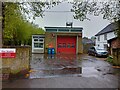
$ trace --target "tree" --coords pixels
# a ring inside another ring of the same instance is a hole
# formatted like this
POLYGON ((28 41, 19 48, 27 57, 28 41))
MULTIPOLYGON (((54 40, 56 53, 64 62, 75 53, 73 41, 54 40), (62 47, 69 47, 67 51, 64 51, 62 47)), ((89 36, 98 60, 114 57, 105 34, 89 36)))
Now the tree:
POLYGON ((98 2, 94 0, 93 1, 91 0, 87 0, 89 1, 81 2, 76 1, 72 3, 73 5, 73 9, 71 10, 75 12, 75 14, 74 18, 77 19, 82 20, 87 19, 87 14, 92 14, 96 16, 100 15, 101 14, 103 15, 103 19, 107 19, 111 21, 118 21, 120 18, 120 9, 119 11, 120 6, 120 2, 119 0, 117 1, 111 1, 113 0, 99 2, 98 0, 98 2))
POLYGON ((3 40, 4 45, 14 45, 27 44, 31 44, 30 41, 31 43, 31 38, 32 34, 44 34, 44 30, 41 29, 36 27, 37 26, 33 25, 25 20, 22 16, 19 8, 18 4, 14 3, 4 3, 4 18, 3 16, 4 21, 3 40))
POLYGON ((91 1, 93 0, 88 0, 84 2, 77 1, 75 0, 76 1, 72 3, 73 5, 73 9, 72 7, 71 11, 75 12, 74 18, 76 19, 80 19, 78 20, 82 21, 86 19, 90 20, 87 16, 88 14, 92 14, 96 16, 100 15, 101 14, 103 15, 103 19, 107 19, 111 21, 109 22, 116 22, 118 27, 118 30, 116 30, 116 35, 117 33, 118 38, 120 38, 120 1, 118 0, 112 1, 114 0, 108 0, 110 1, 106 0, 108 1, 96 2, 95 0, 91 1))
MULTIPOLYGON (((93 0, 81 0, 83 1, 77 0, 72 0, 74 1, 70 3, 73 4, 73 9, 72 7, 71 12, 74 12, 75 13, 74 17, 75 19, 79 19, 80 21, 84 21, 85 19, 90 20, 87 16, 88 14, 92 14, 96 16, 100 15, 101 14, 103 15, 103 19, 107 19, 111 21, 109 22, 116 22, 117 20, 119 29, 120 27, 120 20, 119 22, 120 18, 120 1, 118 0, 112 1, 114 0, 109 0, 105 1, 107 0, 101 2, 98 0, 99 1, 93 0)), ((29 13, 31 11, 33 15, 34 19, 37 16, 44 16, 44 8, 43 10, 42 6, 49 8, 51 8, 52 5, 52 7, 59 4, 59 3, 63 3, 59 1, 61 0, 57 0, 57 2, 56 2, 53 0, 50 1, 52 2, 43 2, 31 3, 33 2, 27 3, 29 8, 29 6, 31 7, 30 11, 26 9, 23 7, 21 8, 25 11, 23 12, 27 12, 29 13)), ((116 33, 120 39, 120 29, 116 31, 116 33)), ((62 1, 66 1, 68 0, 64 0, 62 1)))
POLYGON ((29 19, 27 18, 31 19, 31 18, 35 19, 35 17, 43 17, 44 15, 44 13, 45 9, 49 9, 59 4, 60 3, 62 3, 58 0, 57 2, 57 0, 53 1, 55 0, 51 0, 46 2, 45 1, 41 2, 43 1, 39 2, 27 2, 17 3, 19 7, 19 10, 23 12, 25 14, 23 14, 25 19, 29 19))
MULTIPOLYGON (((103 15, 103 19, 107 19, 111 21, 112 22, 116 22, 117 20, 119 29, 120 27, 120 8, 119 10, 120 6, 120 1, 118 0, 112 1, 114 0, 110 0, 99 2, 99 0, 98 1, 94 0, 93 1, 91 0, 79 1, 81 0, 74 0, 74 1, 70 3, 73 4, 73 8, 70 10, 73 12, 75 12, 74 18, 77 19, 79 19, 81 21, 86 20, 84 19, 90 20, 87 16, 88 14, 92 14, 96 16, 97 16, 101 14, 103 15)), ((51 0, 48 2, 27 2, 17 3, 17 5, 20 13, 21 12, 23 13, 21 14, 23 17, 25 19, 29 17, 30 18, 32 14, 32 18, 35 19, 36 15, 37 17, 39 16, 43 17, 44 15, 44 11, 46 7, 48 9, 53 7, 54 6, 58 5, 58 4, 63 2, 60 0, 54 1, 56 0, 51 0)), ((120 29, 116 31, 119 38, 120 36, 120 29)), ((65 1, 67 0, 62 0, 65 1)))

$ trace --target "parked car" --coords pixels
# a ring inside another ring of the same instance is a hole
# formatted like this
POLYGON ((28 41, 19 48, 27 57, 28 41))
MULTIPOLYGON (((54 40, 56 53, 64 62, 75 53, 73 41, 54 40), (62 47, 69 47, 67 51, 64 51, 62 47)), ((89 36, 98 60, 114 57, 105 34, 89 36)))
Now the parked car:
POLYGON ((109 56, 108 55, 108 51, 107 51, 103 48, 95 46, 94 46, 90 48, 89 47, 88 53, 89 55, 93 55, 97 57, 99 56, 100 57, 104 56, 105 57, 109 56))

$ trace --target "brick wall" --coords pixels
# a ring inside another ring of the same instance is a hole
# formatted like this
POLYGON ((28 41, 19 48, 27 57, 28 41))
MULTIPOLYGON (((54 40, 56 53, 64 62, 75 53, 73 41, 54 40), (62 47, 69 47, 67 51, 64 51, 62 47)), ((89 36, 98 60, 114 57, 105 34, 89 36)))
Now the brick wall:
POLYGON ((48 48, 51 43, 52 45, 55 49, 56 51, 56 37, 58 36, 53 36, 53 34, 51 33, 46 32, 45 35, 45 48, 44 49, 46 54, 47 52, 47 48, 48 48))
POLYGON ((79 55, 81 53, 83 53, 83 49, 82 38, 82 33, 81 36, 78 37, 78 51, 79 55))
POLYGON ((112 41, 111 44, 112 48, 120 48, 120 39, 116 39, 112 41))

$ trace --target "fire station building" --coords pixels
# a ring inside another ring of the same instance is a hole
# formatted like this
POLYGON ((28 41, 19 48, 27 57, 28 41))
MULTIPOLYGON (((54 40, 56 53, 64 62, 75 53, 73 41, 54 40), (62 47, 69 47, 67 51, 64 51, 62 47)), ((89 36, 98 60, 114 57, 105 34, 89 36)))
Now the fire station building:
POLYGON ((63 54, 78 54, 83 52, 82 39, 82 32, 83 28, 81 27, 45 27, 46 33, 45 31, 44 46, 44 53, 48 53, 48 49, 50 48, 54 48, 54 51, 57 55, 58 53, 63 54))

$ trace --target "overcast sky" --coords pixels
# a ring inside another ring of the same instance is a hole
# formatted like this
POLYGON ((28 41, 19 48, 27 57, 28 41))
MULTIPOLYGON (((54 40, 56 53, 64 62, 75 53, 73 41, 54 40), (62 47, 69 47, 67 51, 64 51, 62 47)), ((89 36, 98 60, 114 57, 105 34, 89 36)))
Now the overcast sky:
POLYGON ((64 3, 59 4, 59 5, 52 8, 46 11, 58 11, 56 12, 47 12, 43 13, 46 15, 43 18, 39 17, 36 18, 35 23, 39 25, 41 27, 49 26, 52 27, 58 27, 67 25, 64 23, 69 22, 73 22, 73 27, 83 27, 83 37, 88 37, 90 38, 96 34, 106 26, 110 23, 108 22, 110 21, 102 19, 102 15, 98 16, 89 15, 88 17, 91 19, 90 21, 86 20, 85 21, 81 21, 73 19, 73 13, 71 12, 57 12, 60 11, 70 11, 70 10, 72 6, 70 3, 62 2, 64 3))

